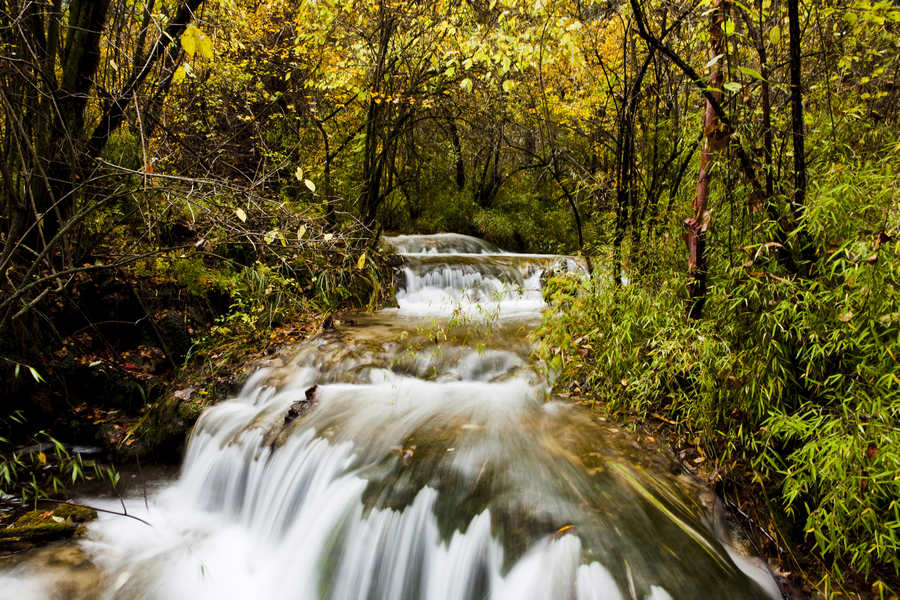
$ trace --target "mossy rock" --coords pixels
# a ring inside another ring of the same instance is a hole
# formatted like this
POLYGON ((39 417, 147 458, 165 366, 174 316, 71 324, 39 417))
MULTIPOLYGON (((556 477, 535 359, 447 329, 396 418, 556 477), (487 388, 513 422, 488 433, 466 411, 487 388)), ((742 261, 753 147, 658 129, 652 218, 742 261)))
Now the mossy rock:
POLYGON ((205 407, 193 401, 170 397, 167 401, 155 403, 149 406, 146 412, 132 432, 133 443, 119 449, 126 458, 135 457, 150 457, 157 462, 176 464, 180 462, 185 445, 191 429, 205 407))
POLYGON ((64 504, 56 507, 53 512, 53 516, 60 517, 74 523, 83 523, 97 519, 97 512, 93 509, 83 506, 72 504, 64 504))
POLYGON ((26 549, 42 543, 70 537, 76 534, 79 529, 83 529, 83 523, 94 519, 98 516, 95 510, 82 506, 67 504, 61 504, 51 511, 31 511, 22 515, 10 526, 0 529, 0 549, 13 551, 26 549))
POLYGON ((187 401, 181 401, 177 407, 177 415, 186 422, 189 426, 193 425, 202 413, 205 408, 203 405, 197 402, 187 401))
POLYGON ((73 535, 77 526, 61 517, 53 515, 52 511, 32 511, 23 515, 12 525, 0 530, 0 551, 17 551, 27 549, 39 544, 70 537, 73 535))
POLYGON ((30 511, 19 517, 14 524, 8 527, 5 531, 12 529, 45 529, 50 530, 55 529, 57 525, 65 526, 65 518, 54 515, 53 511, 30 511), (54 516, 62 520, 53 519, 54 516))

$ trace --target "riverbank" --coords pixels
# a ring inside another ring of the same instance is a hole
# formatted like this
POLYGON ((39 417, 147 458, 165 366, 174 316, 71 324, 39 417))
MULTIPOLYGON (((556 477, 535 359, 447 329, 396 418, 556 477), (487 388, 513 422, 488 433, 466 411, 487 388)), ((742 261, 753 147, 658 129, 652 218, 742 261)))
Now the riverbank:
MULTIPOLYGON (((222 218, 235 219, 229 208, 213 207, 197 215, 192 225, 179 224, 177 250, 159 250, 115 268, 84 268, 73 275, 67 286, 41 295, 39 307, 21 317, 0 341, 0 356, 13 374, 2 383, 7 410, 0 418, 0 514, 15 521, 37 497, 63 498, 66 486, 84 479, 103 479, 114 488, 117 477, 113 466, 130 462, 179 463, 189 430, 203 410, 236 392, 250 365, 285 345, 296 343, 333 322, 342 311, 382 305, 392 294, 390 256, 353 228, 323 232, 324 222, 285 209, 246 216, 244 237, 206 238, 201 232, 222 218), (293 227, 309 235, 295 243, 257 246, 254 229, 277 218, 283 227, 293 227)), ((104 253, 135 252, 126 235, 104 253)), ((98 264, 110 258, 97 255, 98 264)))
MULTIPOLYGON (((747 530, 756 547, 792 576, 796 590, 837 597, 891 596, 898 588, 895 551, 897 514, 896 393, 890 374, 897 349, 896 326, 882 318, 895 301, 887 281, 869 280, 886 287, 878 300, 844 280, 872 276, 868 263, 854 263, 834 281, 750 280, 717 286, 707 301, 707 317, 697 320, 686 319, 681 282, 677 277, 618 286, 596 278, 591 282, 559 278, 545 287, 549 308, 535 336, 538 356, 556 376, 556 389, 591 402, 610 415, 629 420, 666 440, 683 464, 708 482, 747 530), (826 299, 846 293, 838 305, 826 305, 826 299), (852 316, 840 306, 855 305, 852 316)), ((748 277, 743 267, 735 276, 748 277)))

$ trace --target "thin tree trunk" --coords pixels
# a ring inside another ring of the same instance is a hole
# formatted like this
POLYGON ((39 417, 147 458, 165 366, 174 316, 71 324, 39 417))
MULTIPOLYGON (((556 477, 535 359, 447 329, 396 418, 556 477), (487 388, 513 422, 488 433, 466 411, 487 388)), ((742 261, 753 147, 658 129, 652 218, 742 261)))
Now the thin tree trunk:
POLYGON ((384 2, 380 2, 379 9, 378 52, 372 77, 372 96, 369 100, 366 125, 363 168, 362 203, 362 217, 366 226, 372 228, 375 224, 378 208, 382 200, 381 186, 387 141, 382 138, 383 123, 389 119, 389 115, 385 115, 390 105, 382 100, 380 96, 384 91, 382 88, 390 42, 394 32, 394 23, 388 12, 384 2))
POLYGON ((156 63, 163 55, 171 43, 178 41, 204 0, 186 0, 180 7, 162 34, 158 38, 146 60, 139 70, 134 71, 119 93, 105 102, 99 123, 93 131, 88 144, 88 154, 92 157, 99 156, 105 147, 111 134, 124 122, 126 108, 133 98, 134 93, 147 77, 156 63))
POLYGON ((580 212, 574 196, 565 184, 562 178, 562 174, 559 166, 558 155, 554 154, 552 160, 552 173, 554 178, 562 191, 564 196, 572 211, 575 221, 579 247, 585 260, 589 276, 593 274, 593 265, 589 255, 584 248, 583 226, 580 212))
MULTIPOLYGON (((69 30, 60 63, 61 79, 53 94, 54 103, 44 109, 58 112, 51 117, 49 130, 37 140, 37 151, 46 162, 47 184, 34 182, 37 219, 43 218, 42 228, 47 239, 52 237, 66 217, 72 202, 71 192, 75 169, 78 163, 87 102, 100 61, 100 41, 109 6, 109 0, 80 0, 69 5, 69 30)), ((53 57, 45 57, 45 66, 53 65, 53 57)), ((55 81, 55 74, 47 72, 46 77, 52 77, 51 86, 55 81)), ((43 53, 47 48, 39 42, 43 53)), ((30 240, 29 245, 34 246, 34 240, 30 240)), ((43 173, 35 176, 43 179, 43 173)))
POLYGON ((329 136, 324 126, 324 122, 313 118, 312 120, 318 129, 322 137, 324 149, 324 187, 323 191, 325 199, 326 221, 333 228, 336 224, 336 214, 331 169, 331 164, 333 160, 333 156, 330 150, 329 136))
POLYGON ((796 222, 802 215, 802 210, 805 203, 806 176, 801 73, 801 56, 799 14, 798 0, 788 0, 789 38, 790 75, 792 138, 794 153, 794 189, 792 207, 796 222))
MULTIPOLYGON (((801 34, 799 16, 799 0, 788 0, 790 83, 791 109, 794 174, 794 187, 791 205, 794 228, 801 227, 805 209, 805 198, 807 186, 807 171, 805 157, 805 139, 802 94, 801 34)), ((810 276, 815 258, 813 242, 807 231, 800 229, 796 237, 799 247, 800 263, 799 273, 803 276, 810 276)))
POLYGON ((447 120, 448 125, 454 150, 456 167, 455 182, 458 190, 461 191, 464 189, 466 181, 465 166, 463 158, 462 147, 458 128, 453 117, 448 115, 447 120))
POLYGON ((771 120, 771 96, 769 80, 770 72, 766 48, 766 40, 763 34, 764 29, 762 0, 760 0, 757 6, 760 16, 757 42, 760 65, 760 71, 762 75, 761 90, 763 129, 763 150, 765 185, 766 203, 771 203, 774 195, 773 139, 773 134, 771 120))

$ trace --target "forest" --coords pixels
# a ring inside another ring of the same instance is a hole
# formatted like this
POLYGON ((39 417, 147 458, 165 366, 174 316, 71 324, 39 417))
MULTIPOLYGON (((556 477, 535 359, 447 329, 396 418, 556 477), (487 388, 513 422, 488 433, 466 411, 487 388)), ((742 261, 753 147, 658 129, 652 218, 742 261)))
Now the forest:
POLYGON ((380 241, 385 234, 453 232, 476 236, 511 252, 582 256, 590 275, 552 274, 544 284, 544 319, 530 337, 533 356, 552 377, 554 392, 628 427, 649 430, 711 487, 758 547, 805 596, 896 598, 900 591, 900 92, 900 5, 890 0, 686 0, 0 0, 0 452, 0 528, 42 500, 65 499, 70 485, 98 478, 117 484, 117 465, 179 463, 189 429, 203 409, 229 397, 250 363, 331 326, 348 311, 374 310, 394 302, 396 255, 380 241), (98 447, 98 456, 75 452, 75 446, 98 447))

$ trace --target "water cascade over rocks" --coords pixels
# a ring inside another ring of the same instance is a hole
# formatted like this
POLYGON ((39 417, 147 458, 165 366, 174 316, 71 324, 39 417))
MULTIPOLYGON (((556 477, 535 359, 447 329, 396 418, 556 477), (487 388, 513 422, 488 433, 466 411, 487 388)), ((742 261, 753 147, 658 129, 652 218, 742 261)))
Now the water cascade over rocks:
POLYGON ((179 478, 150 496, 129 501, 128 510, 153 524, 103 515, 82 543, 105 576, 98 597, 111 599, 486 600, 562 600, 778 597, 768 572, 717 539, 705 511, 662 456, 649 456, 614 428, 596 419, 586 410, 549 398, 549 387, 529 361, 526 334, 539 317, 541 275, 549 269, 579 271, 580 263, 571 257, 507 254, 476 238, 445 234, 386 238, 404 257, 396 306, 356 320, 301 345, 254 373, 237 397, 207 410, 195 426, 179 478))

